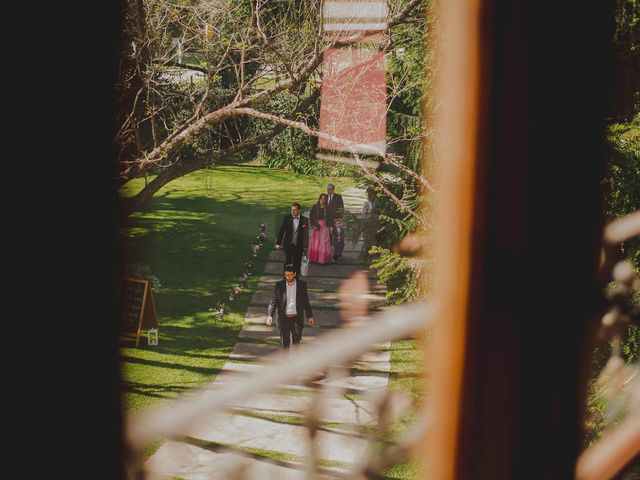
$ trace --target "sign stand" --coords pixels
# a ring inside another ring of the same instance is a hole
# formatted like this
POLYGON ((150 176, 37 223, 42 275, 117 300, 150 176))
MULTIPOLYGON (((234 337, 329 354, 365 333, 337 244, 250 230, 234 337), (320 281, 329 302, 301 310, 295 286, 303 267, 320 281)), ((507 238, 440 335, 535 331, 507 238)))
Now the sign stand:
POLYGON ((157 313, 153 297, 151 288, 148 281, 143 279, 129 278, 125 278, 121 284, 120 299, 122 311, 121 324, 121 334, 125 336, 135 336, 136 340, 136 349, 139 345, 141 331, 143 327, 155 329, 156 340, 155 344, 157 344, 157 332, 158 328, 157 313))

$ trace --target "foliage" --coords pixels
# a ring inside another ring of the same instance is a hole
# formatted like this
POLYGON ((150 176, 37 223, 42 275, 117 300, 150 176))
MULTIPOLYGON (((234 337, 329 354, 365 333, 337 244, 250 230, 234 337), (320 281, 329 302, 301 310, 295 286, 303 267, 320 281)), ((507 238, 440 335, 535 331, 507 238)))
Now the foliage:
POLYGON ((346 210, 343 215, 343 223, 346 233, 346 239, 354 244, 362 238, 364 246, 364 251, 368 253, 368 251, 375 241, 378 225, 377 217, 374 215, 358 216, 346 210))
MULTIPOLYGON (((147 347, 144 339, 138 349, 128 343, 121 346, 124 400, 127 415, 137 413, 214 378, 224 364, 237 340, 238 333, 243 324, 244 314, 258 283, 258 275, 249 276, 245 287, 232 302, 228 301, 229 292, 236 286, 259 225, 265 222, 267 236, 266 243, 270 243, 293 197, 304 205, 311 205, 326 186, 327 180, 250 165, 219 165, 213 168, 183 176, 165 188, 129 218, 123 233, 123 246, 129 264, 146 265, 162 282, 162 289, 153 292, 159 321, 159 343, 157 347, 147 347), (211 308, 219 307, 221 302, 227 304, 228 310, 224 318, 214 319, 211 308), (212 199, 202 184, 205 172, 210 178, 205 182, 217 195, 212 199)), ((121 193, 124 197, 134 195, 143 185, 143 179, 136 179, 127 184, 121 193)), ((261 271, 268 253, 264 247, 257 256, 254 271, 261 271)), ((353 186, 353 179, 331 179, 339 189, 353 186)))
MULTIPOLYGON (((299 130, 295 129, 288 129, 274 136, 266 145, 261 147, 261 155, 265 157, 271 156, 273 152, 307 156, 312 158, 315 154, 315 146, 316 142, 314 138, 299 130)), ((277 94, 268 99, 265 103, 266 110, 278 115, 285 116, 296 108, 296 106, 299 101, 299 96, 286 91, 277 94)), ((308 126, 313 127, 317 126, 317 120, 319 109, 319 100, 311 105, 304 113, 299 113, 294 120, 299 121, 304 121, 308 126)), ((263 133, 268 132, 271 126, 268 122, 256 121, 256 133, 263 133)), ((310 82, 306 88, 310 90, 314 88, 310 82)))
POLYGON ((640 46, 640 0, 617 0, 615 10, 615 26, 614 41, 621 53, 628 53, 637 50, 640 46))
POLYGON ((263 159, 263 164, 270 168, 279 168, 288 171, 316 177, 350 177, 356 174, 353 168, 345 165, 335 165, 322 162, 307 156, 290 153, 274 153, 270 156, 263 159))
MULTIPOLYGON (((299 131, 284 130, 286 121, 294 120, 313 128, 317 126, 316 82, 319 76, 326 44, 320 41, 322 0, 284 0, 276 2, 199 2, 192 0, 125 0, 124 7, 120 63, 117 87, 118 104, 116 145, 119 151, 116 176, 119 185, 148 174, 162 174, 128 203, 130 211, 135 210, 167 182, 239 152, 247 151, 233 159, 243 161, 263 147, 264 158, 271 159, 273 150, 284 156, 270 161, 284 163, 293 158, 291 169, 299 172, 299 156, 313 158, 315 143, 299 131)), ((424 22, 426 17, 419 8, 402 9, 407 0, 392 0, 390 5, 396 30, 411 19, 407 32, 422 30, 416 23, 424 22)), ((322 174, 342 173, 343 169, 338 168, 322 174)), ((401 82, 399 92, 411 92, 401 82)), ((395 69, 401 76, 403 65, 395 69)), ((395 41, 404 42, 402 33, 395 41)), ((402 93, 409 99, 412 93, 402 93)))
POLYGON ((388 149, 400 166, 385 162, 374 176, 364 176, 359 185, 365 188, 373 205, 374 216, 353 224, 350 230, 368 235, 375 247, 368 252, 376 256, 377 273, 379 280, 388 284, 388 303, 399 303, 416 299, 421 293, 422 272, 425 263, 404 257, 395 251, 398 245, 408 234, 428 231, 428 225, 422 215, 429 215, 427 205, 430 199, 423 183, 419 182, 416 177, 423 177, 429 173, 423 158, 424 147, 432 135, 430 124, 422 120, 426 111, 433 108, 435 97, 432 93, 433 73, 433 35, 435 15, 431 15, 436 2, 426 0, 417 7, 424 22, 419 25, 401 25, 391 31, 391 51, 386 57, 389 104, 387 119, 387 136, 390 140, 388 149))
MULTIPOLYGON (((610 221, 640 209, 640 114, 636 114, 630 123, 614 124, 609 127, 608 138, 610 150, 608 174, 605 179, 606 192, 605 199, 605 215, 610 221)), ((640 269, 640 240, 636 239, 625 244, 625 255, 636 267, 640 269)))
POLYGON ((424 262, 405 257, 386 248, 374 246, 369 250, 369 254, 375 258, 371 265, 376 271, 379 280, 387 285, 387 302, 390 304, 396 304, 414 301, 420 296, 420 279, 424 262))
MULTIPOLYGON (((637 102, 633 106, 634 115, 631 121, 624 123, 614 123, 609 125, 607 134, 608 148, 607 162, 608 170, 604 180, 605 189, 604 212, 607 221, 615 220, 640 208, 640 115, 637 102)), ((591 377, 587 401, 588 427, 585 439, 587 445, 599 439, 606 430, 614 426, 619 418, 607 419, 608 413, 612 408, 620 412, 624 410, 612 404, 615 400, 607 397, 598 386, 596 382, 612 352, 612 344, 607 344, 596 349, 592 357, 591 377)), ((615 10, 615 25, 614 42, 618 55, 622 58, 637 51, 640 46, 640 2, 636 0, 617 0, 615 10)), ((636 325, 629 325, 621 339, 621 353, 626 365, 637 365, 640 352, 640 328, 636 325)), ((639 269, 640 265, 640 240, 635 239, 624 244, 623 256, 639 269)), ((624 478, 640 478, 640 467, 634 462, 635 475, 623 475, 624 478)), ((636 305, 640 303, 640 299, 637 294, 632 300, 636 305)))
POLYGON ((141 278, 149 281, 151 287, 153 291, 158 292, 161 287, 160 279, 151 273, 151 268, 147 265, 140 263, 132 263, 125 266, 125 277, 141 278))

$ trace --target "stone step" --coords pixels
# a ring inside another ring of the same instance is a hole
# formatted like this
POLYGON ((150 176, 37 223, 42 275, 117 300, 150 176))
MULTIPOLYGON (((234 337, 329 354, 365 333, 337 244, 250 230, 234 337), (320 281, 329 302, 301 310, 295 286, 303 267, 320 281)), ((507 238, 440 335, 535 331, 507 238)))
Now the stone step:
MULTIPOLYGON (((302 480, 307 479, 308 475, 305 471, 305 464, 301 462, 276 459, 269 458, 263 455, 229 451, 225 449, 217 449, 215 445, 208 445, 204 442, 194 445, 188 443, 175 441, 168 441, 144 464, 145 480, 174 480, 178 478, 186 480, 227 480, 237 478, 240 468, 245 472, 244 478, 267 480, 302 480)), ((323 471, 334 472, 345 472, 344 468, 330 467, 321 467, 323 471)), ((327 474, 322 474, 316 477, 320 480, 336 479, 335 475, 327 474)))
POLYGON ((364 271, 370 280, 377 278, 375 271, 353 265, 333 264, 328 264, 322 265, 313 263, 309 265, 309 276, 312 277, 316 276, 319 277, 329 277, 350 278, 355 272, 364 271))
MULTIPOLYGON (((280 342, 280 337, 277 328, 274 326, 260 325, 244 325, 239 335, 239 339, 247 339, 267 341, 280 342)), ((311 337, 316 337, 332 330, 329 329, 315 328, 304 327, 303 334, 305 340, 311 337)))
MULTIPOLYGON (((304 458, 309 454, 308 437, 308 431, 304 426, 287 423, 283 420, 277 421, 227 413, 217 413, 202 418, 188 431, 187 435, 204 441, 234 445, 245 448, 275 451, 304 458)), ((356 433, 337 429, 329 429, 317 431, 317 445, 320 458, 331 461, 352 464, 361 458, 365 450, 367 442, 356 433)))
MULTIPOLYGON (((337 291, 341 288, 341 284, 346 279, 335 277, 303 277, 304 281, 306 281, 308 289, 313 290, 318 290, 337 291)), ((272 291, 276 282, 284 278, 280 276, 268 275, 263 275, 259 277, 258 289, 267 289, 272 291)), ((369 287, 365 290, 352 290, 359 292, 372 292, 386 293, 387 290, 385 285, 377 283, 377 279, 369 279, 369 287)))
MULTIPOLYGON (((363 257, 363 252, 359 250, 357 251, 349 250, 351 251, 344 251, 342 255, 335 264, 342 265, 352 265, 350 264, 359 265, 367 265, 367 260, 363 257)), ((273 262, 277 262, 284 263, 285 255, 283 251, 273 249, 269 254, 267 260, 273 262)))
POLYGON ((279 352, 281 350, 280 346, 269 343, 249 343, 237 342, 228 358, 233 361, 246 361, 257 362, 263 357, 279 352))
MULTIPOLYGON (((326 309, 318 309, 313 312, 316 325, 319 327, 335 327, 341 325, 341 319, 339 311, 326 309)), ((245 316, 245 322, 258 323, 264 324, 266 322, 267 314, 267 306, 263 307, 249 307, 245 316)), ((305 331, 308 327, 305 324, 305 331)))
MULTIPOLYGON (((258 414, 304 417, 313 404, 313 398, 309 396, 301 396, 281 395, 274 393, 262 393, 242 400, 234 405, 234 408, 254 412, 258 414)), ((353 400, 341 398, 329 398, 325 401, 320 419, 323 422, 348 424, 354 427, 370 425, 375 422, 373 408, 368 401, 359 399, 353 400)))
MULTIPOLYGON (((355 301, 360 302, 368 302, 372 308, 380 307, 386 298, 381 294, 346 292, 318 292, 310 291, 309 296, 312 309, 319 308, 339 308, 346 304, 350 304, 355 301)), ((251 300, 251 305, 268 305, 273 293, 272 291, 266 290, 257 290, 251 300)))
MULTIPOLYGON (((356 243, 346 240, 343 252, 362 252, 364 247, 363 240, 358 240, 356 243)), ((274 248, 270 251, 270 255, 273 252, 283 254, 283 250, 277 250, 274 248)), ((266 244, 264 248, 268 248, 266 244)))
MULTIPOLYGON (((268 356, 281 351, 280 344, 270 343, 238 342, 229 357, 230 360, 235 362, 242 361, 256 362, 268 356)), ((367 352, 352 363, 352 367, 361 372, 390 372, 390 351, 377 351, 367 352)), ((305 333, 316 330, 307 328, 303 330, 303 344, 316 342, 316 338, 311 336, 311 342, 308 335, 305 339, 305 333)), ((279 337, 274 335, 278 341, 279 337)))
MULTIPOLYGON (((307 381, 292 382, 284 385, 274 385, 273 389, 281 388, 306 392, 311 393, 316 388, 323 386, 328 386, 349 393, 365 394, 367 392, 376 390, 386 387, 388 383, 389 377, 387 372, 373 371, 357 372, 346 378, 330 380, 324 378, 307 381)), ((236 381, 243 376, 255 371, 262 366, 255 363, 236 363, 229 361, 224 366, 221 372, 216 378, 213 388, 222 388, 230 382, 236 381)))
MULTIPOLYGON (((273 326, 247 324, 243 326, 239 334, 240 342, 242 339, 255 340, 280 344, 280 337, 277 328, 273 326)), ((322 342, 324 335, 336 329, 315 328, 304 326, 302 343, 311 343, 322 342)), ((388 350, 390 347, 390 342, 372 345, 372 348, 379 350, 388 350)))
MULTIPOLYGON (((371 350, 349 364, 349 376, 329 379, 318 374, 283 385, 273 385, 270 392, 263 392, 237 399, 229 411, 209 414, 184 431, 184 441, 170 440, 165 442, 144 465, 150 479, 178 478, 193 480, 234 478, 245 467, 246 478, 287 480, 309 478, 303 462, 308 456, 308 430, 298 423, 312 405, 313 397, 322 386, 333 387, 335 396, 326 399, 321 416, 322 425, 316 436, 320 458, 343 466, 320 467, 323 473, 315 477, 324 480, 346 472, 346 467, 361 460, 368 443, 354 430, 371 426, 376 421, 371 404, 358 398, 388 386, 390 366, 390 341, 379 345, 372 345, 371 350), (358 394, 348 399, 342 397, 345 393, 358 394)), ((304 327, 301 349, 310 344, 330 341, 335 328, 342 325, 341 313, 336 307, 364 302, 373 310, 382 310, 386 286, 377 284, 375 272, 366 268, 367 261, 362 254, 363 244, 362 240, 354 244, 348 242, 338 263, 327 265, 310 264, 309 276, 302 278, 307 282, 317 327, 304 327), (359 270, 365 271, 371 285, 354 286, 358 291, 338 293, 343 281, 359 270)), ((212 392, 228 387, 229 382, 242 381, 244 376, 259 371, 261 361, 269 362, 271 356, 282 354, 277 326, 266 326, 267 307, 275 282, 282 279, 284 252, 272 250, 247 313, 244 325, 232 353, 211 387, 212 392)), ((346 210, 359 216, 367 195, 363 189, 351 188, 342 192, 346 210)), ((370 321, 369 317, 353 317, 347 325, 355 325, 370 321)))
MULTIPOLYGON (((357 271, 365 271, 367 275, 370 279, 376 279, 376 271, 364 268, 364 265, 346 265, 339 263, 333 264, 322 264, 310 263, 309 266, 308 276, 301 277, 301 279, 305 279, 309 277, 331 277, 348 278, 357 271)), ((279 262, 272 262, 270 261, 265 264, 263 275, 275 275, 282 278, 283 272, 284 264, 279 262)))

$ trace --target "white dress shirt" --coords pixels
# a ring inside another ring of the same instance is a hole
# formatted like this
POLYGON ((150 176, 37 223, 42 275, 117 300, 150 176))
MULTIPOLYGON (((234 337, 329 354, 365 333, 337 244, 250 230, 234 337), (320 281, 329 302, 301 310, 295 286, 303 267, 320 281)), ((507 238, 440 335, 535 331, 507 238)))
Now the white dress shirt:
POLYGON ((286 315, 293 315, 297 314, 296 301, 297 287, 297 283, 295 280, 292 285, 285 281, 286 287, 287 300, 286 307, 286 315))
POLYGON ((332 200, 333 194, 329 194, 331 195, 328 195, 328 199, 327 204, 328 205, 330 204, 332 200))

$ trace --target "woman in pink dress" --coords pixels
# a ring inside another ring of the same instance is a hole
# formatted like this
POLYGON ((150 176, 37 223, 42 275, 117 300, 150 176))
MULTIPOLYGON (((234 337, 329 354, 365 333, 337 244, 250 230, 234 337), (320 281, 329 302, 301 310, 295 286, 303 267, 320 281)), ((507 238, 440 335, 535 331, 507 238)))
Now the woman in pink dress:
POLYGON ((326 194, 322 193, 319 197, 317 203, 313 205, 310 215, 310 222, 312 226, 312 230, 308 257, 310 262, 322 264, 332 263, 331 238, 329 227, 326 222, 326 194))

